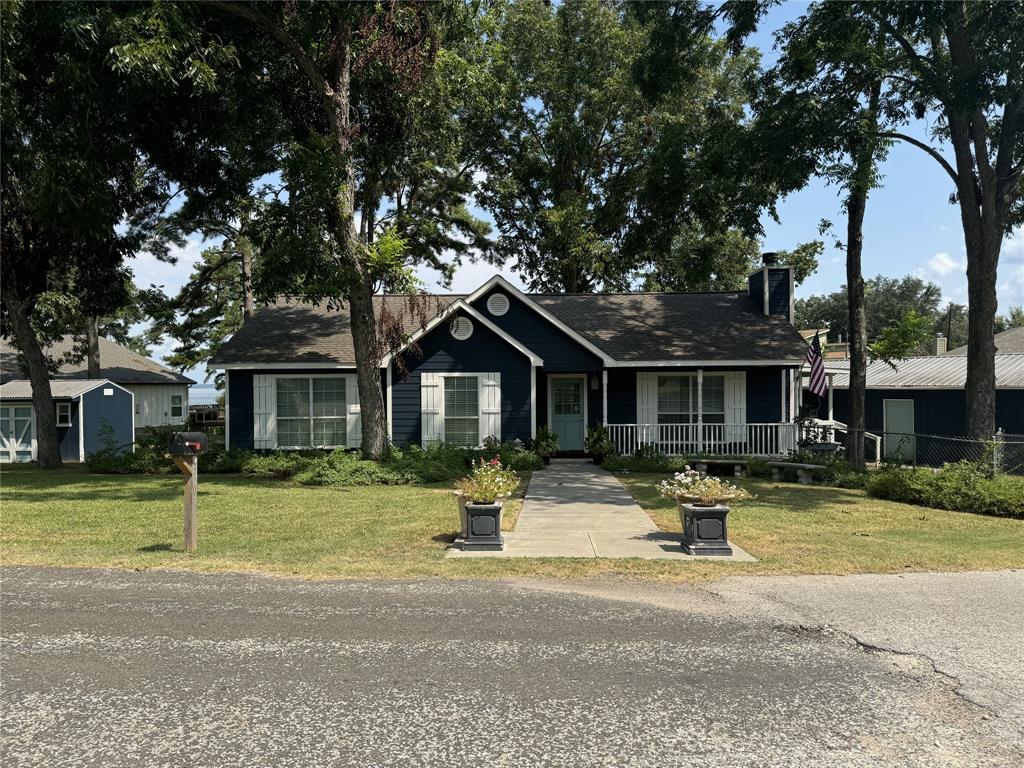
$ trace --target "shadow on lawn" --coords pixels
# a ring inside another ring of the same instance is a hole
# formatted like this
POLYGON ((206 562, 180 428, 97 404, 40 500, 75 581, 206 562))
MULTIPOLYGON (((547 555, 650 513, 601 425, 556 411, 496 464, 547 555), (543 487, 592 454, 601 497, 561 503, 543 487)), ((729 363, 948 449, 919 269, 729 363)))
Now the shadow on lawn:
POLYGON ((169 552, 173 551, 172 545, 168 543, 157 543, 138 548, 137 552, 144 553, 152 553, 169 552))

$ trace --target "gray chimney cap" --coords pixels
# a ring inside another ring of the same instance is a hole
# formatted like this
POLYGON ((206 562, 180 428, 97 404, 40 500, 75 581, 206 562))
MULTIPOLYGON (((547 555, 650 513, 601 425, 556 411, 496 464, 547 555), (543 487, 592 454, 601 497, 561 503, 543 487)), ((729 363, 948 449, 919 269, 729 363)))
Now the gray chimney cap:
POLYGON ((769 266, 773 265, 778 263, 779 258, 777 252, 765 252, 762 254, 762 258, 764 265, 769 266))

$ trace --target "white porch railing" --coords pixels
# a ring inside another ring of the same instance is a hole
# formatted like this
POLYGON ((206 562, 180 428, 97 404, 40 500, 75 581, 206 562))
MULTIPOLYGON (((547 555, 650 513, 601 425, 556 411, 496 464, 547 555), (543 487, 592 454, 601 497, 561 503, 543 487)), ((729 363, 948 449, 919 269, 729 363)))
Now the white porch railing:
POLYGON ((609 436, 620 454, 631 455, 642 445, 652 445, 660 453, 667 455, 726 455, 783 456, 798 446, 798 425, 794 423, 758 423, 751 424, 608 424, 609 436))

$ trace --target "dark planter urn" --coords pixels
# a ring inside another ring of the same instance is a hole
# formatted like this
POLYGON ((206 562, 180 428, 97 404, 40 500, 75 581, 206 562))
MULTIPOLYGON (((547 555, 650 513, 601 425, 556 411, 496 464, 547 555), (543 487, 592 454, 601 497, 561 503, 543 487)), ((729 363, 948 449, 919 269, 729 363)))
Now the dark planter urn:
POLYGON ((499 551, 503 549, 503 537, 501 531, 503 502, 499 500, 492 503, 466 503, 465 507, 467 520, 467 528, 463 548, 467 551, 499 551))
POLYGON ((713 556, 732 556, 732 550, 728 543, 727 532, 727 517, 730 508, 720 504, 705 506, 689 503, 679 503, 679 512, 683 531, 682 548, 687 554, 713 556))

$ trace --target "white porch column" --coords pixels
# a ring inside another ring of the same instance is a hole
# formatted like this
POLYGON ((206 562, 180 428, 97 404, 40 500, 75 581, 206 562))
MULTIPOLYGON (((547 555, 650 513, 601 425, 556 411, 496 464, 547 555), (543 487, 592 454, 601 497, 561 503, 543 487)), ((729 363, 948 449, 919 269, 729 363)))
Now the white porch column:
MULTIPOLYGON (((224 406, 225 428, 225 451, 230 450, 231 447, 230 442, 230 370, 226 368, 224 382, 224 406)), ((133 415, 134 413, 134 403, 133 405, 133 415)))
POLYGON ((697 374, 697 448, 698 452, 702 452, 703 448, 703 418, 702 414, 703 408, 703 369, 699 368, 697 374))
POLYGON ((834 420, 833 405, 833 374, 828 374, 827 378, 828 394, 827 392, 828 404, 828 419, 830 422, 834 420))
POLYGON ((530 384, 531 439, 535 439, 537 430, 537 369, 536 365, 531 365, 530 384))
POLYGON ((392 365, 389 360, 386 371, 386 395, 387 401, 386 405, 387 433, 389 443, 393 443, 393 394, 392 390, 393 378, 392 365))
POLYGON ((607 368, 602 368, 602 422, 606 427, 608 424, 608 372, 607 368))
POLYGON ((783 423, 787 422, 786 406, 787 396, 786 390, 787 372, 784 368, 780 373, 780 417, 779 421, 783 423))

